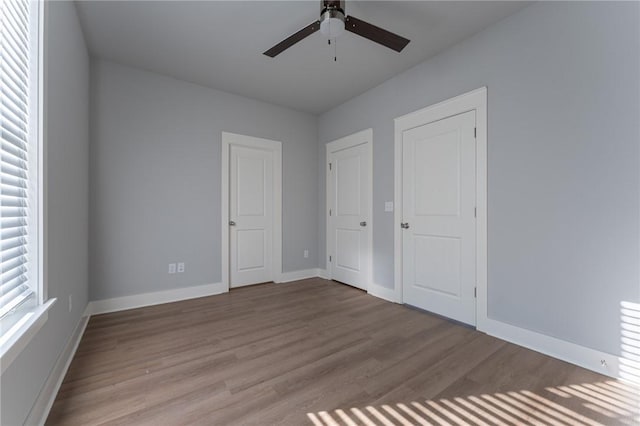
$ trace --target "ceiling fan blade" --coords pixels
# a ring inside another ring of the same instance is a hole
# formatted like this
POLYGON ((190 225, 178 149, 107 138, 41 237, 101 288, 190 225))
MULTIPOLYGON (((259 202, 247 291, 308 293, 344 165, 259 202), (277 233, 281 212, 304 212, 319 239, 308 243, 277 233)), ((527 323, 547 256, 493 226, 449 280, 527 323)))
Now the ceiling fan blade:
POLYGON ((352 16, 348 16, 345 21, 345 30, 349 31, 356 34, 385 46, 398 52, 402 51, 405 46, 410 42, 410 40, 395 34, 376 26, 361 20, 352 16))
POLYGON ((273 58, 282 52, 320 29, 320 21, 316 21, 304 28, 282 41, 263 53, 265 55, 273 58))

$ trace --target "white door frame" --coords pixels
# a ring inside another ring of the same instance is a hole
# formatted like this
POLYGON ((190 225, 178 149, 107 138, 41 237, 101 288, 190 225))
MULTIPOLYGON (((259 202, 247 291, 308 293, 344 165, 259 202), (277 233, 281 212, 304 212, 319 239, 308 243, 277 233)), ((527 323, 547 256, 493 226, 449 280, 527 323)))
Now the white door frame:
POLYGON ((360 145, 365 145, 367 148, 367 160, 371 176, 368 189, 369 193, 369 204, 367 207, 367 213, 368 221, 366 230, 369 240, 369 251, 367 255, 369 258, 369 267, 367 268, 366 287, 367 292, 371 288, 373 260, 372 254, 373 246, 373 216, 372 211, 373 197, 373 174, 372 151, 372 145, 373 129, 369 128, 330 142, 326 144, 325 164, 326 176, 326 210, 325 214, 326 220, 326 232, 325 236, 326 246, 327 279, 332 279, 333 266, 329 259, 331 248, 329 244, 330 239, 330 222, 329 209, 331 205, 331 175, 329 172, 330 152, 354 147, 360 145))
POLYGON ((404 131, 466 112, 475 110, 476 114, 476 206, 477 210, 476 229, 476 285, 477 289, 476 308, 476 328, 482 331, 486 329, 487 317, 487 142, 487 88, 483 87, 430 106, 395 119, 395 154, 395 176, 394 201, 395 205, 394 222, 394 269, 395 295, 397 303, 403 303, 402 250, 402 234, 400 225, 403 220, 402 179, 402 136, 404 131))
POLYGON ((221 157, 221 263, 222 282, 225 289, 229 292, 230 280, 229 248, 230 244, 229 221, 229 202, 230 190, 229 186, 230 150, 231 145, 271 151, 274 155, 273 174, 273 235, 272 244, 273 278, 274 282, 281 282, 282 278, 282 142, 231 133, 222 132, 221 157))

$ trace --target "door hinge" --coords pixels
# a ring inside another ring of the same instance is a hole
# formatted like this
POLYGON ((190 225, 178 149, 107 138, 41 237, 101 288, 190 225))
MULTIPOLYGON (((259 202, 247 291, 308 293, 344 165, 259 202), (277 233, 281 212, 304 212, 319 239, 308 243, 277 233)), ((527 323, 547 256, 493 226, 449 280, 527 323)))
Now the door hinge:
POLYGON ((477 298, 477 287, 474 287, 474 298, 477 298))
POLYGON ((329 169, 332 170, 332 163, 329 163, 329 169))
POLYGON ((474 138, 478 137, 477 136, 477 128, 474 127, 474 138))
POLYGON ((477 207, 474 207, 474 217, 477 218, 477 207))
POLYGON ((331 208, 329 211, 329 215, 332 216, 332 211, 331 208))
POLYGON ((332 260, 332 256, 329 256, 329 262, 333 261, 332 260))

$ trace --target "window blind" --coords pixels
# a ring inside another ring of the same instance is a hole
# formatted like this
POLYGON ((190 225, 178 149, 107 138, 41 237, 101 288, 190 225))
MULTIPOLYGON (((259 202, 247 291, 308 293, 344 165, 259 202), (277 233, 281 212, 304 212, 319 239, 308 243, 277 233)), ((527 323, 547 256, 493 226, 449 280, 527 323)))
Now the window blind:
POLYGON ((1 137, 0 229, 0 319, 35 295, 29 279, 29 227, 31 219, 29 208, 29 189, 30 105, 30 41, 29 2, 24 0, 1 0, 0 5, 0 124, 1 137))

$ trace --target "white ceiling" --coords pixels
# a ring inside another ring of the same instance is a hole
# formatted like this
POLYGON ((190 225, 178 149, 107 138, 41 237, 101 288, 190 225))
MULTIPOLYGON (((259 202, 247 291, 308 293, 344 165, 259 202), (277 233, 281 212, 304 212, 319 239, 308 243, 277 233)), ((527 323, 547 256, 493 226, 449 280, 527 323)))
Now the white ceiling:
POLYGON ((381 1, 347 1, 346 13, 408 38, 412 41, 402 52, 398 53, 351 33, 345 33, 337 42, 337 62, 333 62, 333 49, 319 32, 303 40, 275 58, 270 58, 262 54, 266 49, 319 18, 319 0, 307 1, 78 1, 78 9, 90 52, 93 56, 174 77, 183 80, 311 113, 322 113, 375 86, 526 6, 527 2, 381 1))

